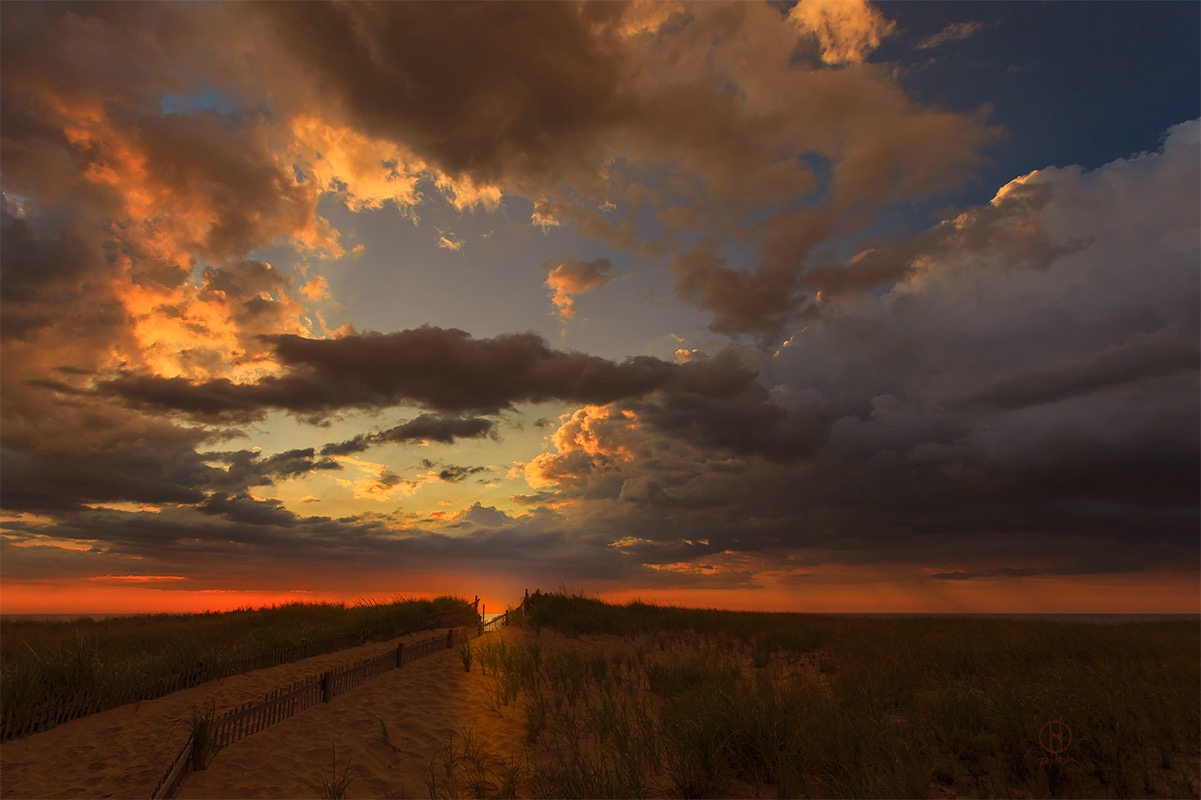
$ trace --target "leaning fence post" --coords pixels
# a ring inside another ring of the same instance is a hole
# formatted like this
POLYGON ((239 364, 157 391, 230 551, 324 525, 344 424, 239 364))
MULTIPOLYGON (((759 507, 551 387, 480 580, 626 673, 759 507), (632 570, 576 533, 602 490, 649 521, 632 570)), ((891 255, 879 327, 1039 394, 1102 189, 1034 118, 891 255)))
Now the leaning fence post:
POLYGON ((396 668, 401 668, 403 665, 403 659, 404 643, 398 643, 396 651, 396 668))
POLYGON ((332 697, 332 673, 327 671, 322 674, 321 684, 322 702, 329 703, 332 697))
POLYGON ((480 610, 478 630, 478 635, 482 636, 484 631, 486 610, 486 605, 482 605, 480 610))

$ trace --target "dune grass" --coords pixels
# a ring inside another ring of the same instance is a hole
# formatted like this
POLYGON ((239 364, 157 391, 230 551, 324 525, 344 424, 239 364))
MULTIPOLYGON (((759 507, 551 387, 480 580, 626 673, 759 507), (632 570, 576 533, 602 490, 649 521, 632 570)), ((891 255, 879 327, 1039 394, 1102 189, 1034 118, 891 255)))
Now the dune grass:
POLYGON ((445 596, 430 600, 397 598, 389 601, 361 601, 352 605, 333 603, 291 603, 265 608, 190 615, 145 615, 95 620, 85 617, 70 621, 0 620, 0 709, 7 712, 38 705, 52 698, 106 692, 183 672, 200 662, 215 663, 296 645, 305 640, 313 642, 404 622, 470 605, 464 598, 445 596))
POLYGON ((622 646, 598 640, 512 643, 486 640, 477 647, 480 667, 497 681, 496 713, 518 717, 526 729, 527 746, 523 793, 535 797, 694 797, 733 796, 885 797, 968 796, 1100 797, 1197 796, 1201 740, 1201 630, 1192 622, 1087 623, 965 618, 853 618, 698 611, 633 604, 617 607, 579 596, 537 594, 531 597, 525 624, 574 636, 593 633, 619 634, 622 646), (1072 738, 1065 750, 1049 753, 1039 735, 1053 719, 1068 725, 1072 738))
POLYGON ((322 800, 341 800, 346 797, 350 785, 358 775, 358 768, 351 761, 339 766, 337 758, 336 747, 331 743, 331 762, 329 770, 321 772, 316 780, 304 780, 305 784, 311 789, 315 791, 322 800))

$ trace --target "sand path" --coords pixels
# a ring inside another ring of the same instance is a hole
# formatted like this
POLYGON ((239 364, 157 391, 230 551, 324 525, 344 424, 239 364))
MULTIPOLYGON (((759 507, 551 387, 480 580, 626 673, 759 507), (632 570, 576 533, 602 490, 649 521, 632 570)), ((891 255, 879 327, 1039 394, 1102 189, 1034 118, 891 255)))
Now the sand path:
MULTIPOLYGON (((495 710, 488 707, 495 693, 496 679, 481 674, 478 664, 466 673, 456 651, 449 650, 409 664, 281 722, 219 751, 206 770, 186 776, 177 798, 299 798, 321 796, 320 782, 331 777, 335 752, 338 769, 354 766, 347 797, 430 797, 427 779, 432 759, 441 767, 440 753, 453 735, 456 746, 462 746, 465 731, 497 757, 521 752, 523 732, 512 705, 495 710), (381 719, 389 740, 383 740, 381 719)), ((521 632, 504 628, 485 637, 518 637, 521 632)))
MULTIPOLYGON (((443 629, 424 631, 211 682, 154 700, 107 710, 0 746, 0 794, 7 798, 147 798, 186 739, 191 709, 213 699, 218 713, 248 702, 261 702, 266 692, 336 667, 361 661, 394 649, 398 643, 420 641, 447 632, 443 629)), ((294 724, 307 727, 306 719, 347 706, 355 693, 372 692, 377 682, 399 687, 431 670, 449 673, 452 659, 463 674, 453 649, 412 663, 334 699, 334 703, 304 711, 276 727, 294 724)), ((279 797, 315 796, 302 782, 296 790, 274 794, 279 797)), ((201 793, 201 796, 260 796, 232 788, 228 795, 201 793)), ((329 743, 325 742, 323 762, 328 770, 329 743)), ((254 738, 272 734, 273 728, 259 733, 254 738)))

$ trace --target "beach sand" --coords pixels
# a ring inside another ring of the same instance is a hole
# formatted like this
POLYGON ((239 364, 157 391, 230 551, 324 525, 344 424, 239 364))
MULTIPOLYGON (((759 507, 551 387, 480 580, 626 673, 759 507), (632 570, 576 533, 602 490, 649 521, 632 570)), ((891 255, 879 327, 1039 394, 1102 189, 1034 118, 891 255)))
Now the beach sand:
MULTIPOLYGON (((406 665, 336 697, 330 703, 316 706, 219 751, 207 769, 187 775, 177 798, 296 798, 321 796, 320 782, 331 777, 335 752, 338 769, 353 765, 354 773, 347 793, 348 797, 429 797, 426 780, 431 762, 452 736, 461 743, 465 730, 495 753, 520 753, 523 730, 513 718, 511 706, 498 712, 487 708, 495 686, 494 678, 482 675, 477 663, 466 673, 456 651, 449 650, 406 665), (383 740, 381 721, 386 728, 388 741, 383 740)), ((485 635, 493 638, 513 634, 509 630, 485 635)))
MULTIPOLYGON (((395 648, 398 642, 417 642, 446 632, 442 630, 425 631, 215 681, 155 700, 113 708, 22 739, 5 742, 0 749, 0 791, 6 798, 148 798, 187 737, 190 712, 212 698, 218 714, 247 702, 261 702, 267 692, 342 665, 353 664, 395 648)), ((435 719, 408 720, 383 714, 395 732, 393 742, 424 740, 424 733, 441 734, 444 722, 465 705, 460 676, 467 678, 453 649, 409 664, 252 736, 216 754, 209 772, 194 773, 185 778, 180 797, 312 797, 318 795, 300 779, 317 775, 320 767, 330 768, 330 737, 318 732, 329 730, 341 754, 354 755, 367 750, 378 724, 371 709, 376 701, 388 709, 391 697, 423 697, 415 707, 435 719), (294 733, 281 752, 267 749, 255 740, 275 741, 277 733, 294 733), (296 772, 295 780, 284 781, 282 776, 296 772)), ((389 751, 376 736, 376 746, 389 751)), ((370 790, 359 794, 383 796, 370 790)), ((420 787, 414 782, 410 795, 420 787)))

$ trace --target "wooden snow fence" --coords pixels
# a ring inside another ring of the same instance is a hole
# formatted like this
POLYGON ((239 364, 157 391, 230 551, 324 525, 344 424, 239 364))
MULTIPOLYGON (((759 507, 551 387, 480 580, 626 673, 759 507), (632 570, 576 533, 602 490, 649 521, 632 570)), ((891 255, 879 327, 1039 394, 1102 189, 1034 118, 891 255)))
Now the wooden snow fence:
POLYGON ((500 627, 508 624, 510 612, 506 612, 493 618, 493 619, 483 623, 480 627, 481 633, 493 631, 500 627))
POLYGON ((0 742, 24 737, 88 715, 127 704, 153 700, 183 689, 193 688, 207 682, 350 648, 371 641, 383 641, 420 630, 466 625, 479 618, 472 605, 460 609, 441 612, 426 617, 317 641, 308 641, 254 655, 209 664, 201 663, 184 672, 102 693, 84 693, 60 697, 39 706, 6 712, 0 718, 0 742))
POLYGON ((156 800, 160 798, 169 798, 174 796, 188 771, 193 751, 193 738, 190 734, 182 749, 175 757, 165 773, 151 793, 152 800, 156 800))
MULTIPOLYGON (((262 703, 249 703, 228 712, 214 721, 209 749, 203 755, 204 762, 215 751, 273 725, 321 702, 330 702, 334 696, 350 690, 403 665, 445 650, 494 630, 509 622, 509 614, 505 613, 487 622, 448 630, 447 634, 428 638, 418 642, 398 645, 396 649, 367 660, 309 677, 268 693, 262 703)), ((173 797, 184 776, 192 767, 193 741, 190 737, 152 793, 151 800, 173 797)))
POLYGON ((249 703, 232 710, 215 721, 210 748, 214 751, 255 733, 323 701, 323 687, 330 673, 324 673, 294 683, 268 693, 261 704, 249 703))

